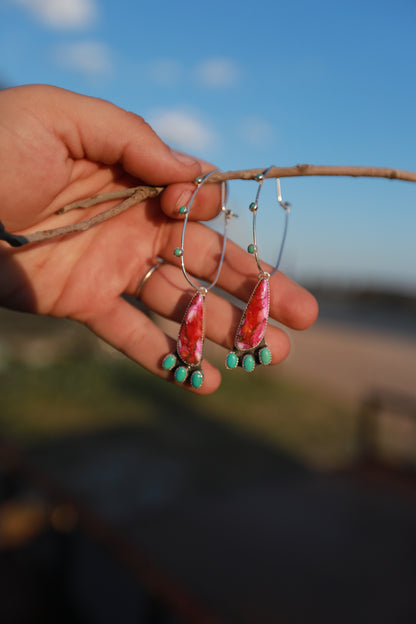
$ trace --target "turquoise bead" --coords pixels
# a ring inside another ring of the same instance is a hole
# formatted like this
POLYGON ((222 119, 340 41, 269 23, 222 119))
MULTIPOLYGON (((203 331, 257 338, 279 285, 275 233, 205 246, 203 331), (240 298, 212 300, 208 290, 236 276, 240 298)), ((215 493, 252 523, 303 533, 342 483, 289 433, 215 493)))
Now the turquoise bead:
POLYGON ((199 389, 201 386, 203 382, 203 375, 202 371, 196 371, 192 373, 190 380, 191 386, 195 389, 199 389))
POLYGON ((237 367, 238 363, 238 358, 235 352, 231 351, 226 357, 226 361, 225 362, 226 368, 231 370, 237 367))
POLYGON ((187 207, 185 206, 181 206, 179 209, 179 213, 182 215, 187 213, 187 207))
POLYGON ((250 254, 255 254, 257 252, 257 248, 256 245, 252 244, 250 244, 247 249, 250 254))
POLYGON ((258 207, 256 202, 252 202, 251 204, 250 202, 249 209, 252 213, 253 212, 257 211, 258 207))
POLYGON ((171 354, 168 354, 164 359, 162 363, 162 365, 163 369, 169 371, 173 369, 176 363, 176 359, 175 355, 171 354))
POLYGON ((183 254, 183 249, 179 248, 175 248, 174 253, 175 256, 177 257, 181 257, 183 254))
POLYGON ((264 365, 268 365, 271 363, 272 359, 271 350, 267 347, 265 347, 260 350, 259 355, 259 359, 261 364, 264 365))
POLYGON ((252 372, 255 368, 255 361, 254 357, 250 354, 246 354, 243 359, 242 364, 243 367, 246 372, 252 372))
POLYGON ((175 380, 179 383, 183 383, 185 381, 188 372, 186 367, 182 366, 181 366, 176 369, 174 376, 175 376, 175 380))

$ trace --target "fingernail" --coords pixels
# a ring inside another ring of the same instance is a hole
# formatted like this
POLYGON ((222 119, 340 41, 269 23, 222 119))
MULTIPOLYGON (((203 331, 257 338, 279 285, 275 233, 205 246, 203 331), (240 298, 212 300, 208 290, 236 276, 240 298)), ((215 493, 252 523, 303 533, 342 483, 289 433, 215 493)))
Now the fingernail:
POLYGON ((187 206, 192 196, 192 191, 183 191, 181 195, 179 197, 176 204, 176 209, 181 215, 181 213, 180 209, 187 206))
POLYGON ((197 163, 197 159, 194 157, 178 150, 172 149, 171 151, 175 158, 183 164, 187 165, 188 166, 194 165, 197 163))

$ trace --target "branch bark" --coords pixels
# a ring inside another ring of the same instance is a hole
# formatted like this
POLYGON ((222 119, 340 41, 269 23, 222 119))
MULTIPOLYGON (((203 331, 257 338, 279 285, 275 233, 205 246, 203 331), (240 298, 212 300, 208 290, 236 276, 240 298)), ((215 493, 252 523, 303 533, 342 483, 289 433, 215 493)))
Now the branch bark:
MULTIPOLYGON (((86 208, 115 199, 125 199, 122 202, 86 220, 73 224, 52 229, 35 232, 24 236, 7 232, 0 221, 0 239, 16 247, 86 230, 123 212, 132 206, 146 199, 156 197, 163 191, 164 187, 139 186, 113 192, 99 194, 92 197, 73 202, 58 210, 56 214, 62 214, 75 209, 86 208)), ((269 170, 267 178, 276 178, 314 176, 333 176, 382 178, 414 182, 416 182, 416 172, 391 168, 346 166, 334 166, 299 164, 291 167, 273 167, 269 170)), ((216 183, 238 179, 243 180, 252 180, 266 169, 258 168, 214 173, 205 183, 216 183)))

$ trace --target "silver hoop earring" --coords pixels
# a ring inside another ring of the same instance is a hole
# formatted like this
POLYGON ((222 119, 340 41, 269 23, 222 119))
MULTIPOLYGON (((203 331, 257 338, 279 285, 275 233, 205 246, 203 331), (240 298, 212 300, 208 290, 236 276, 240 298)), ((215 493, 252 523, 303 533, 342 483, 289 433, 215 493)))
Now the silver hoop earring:
POLYGON ((217 272, 213 280, 208 286, 204 287, 194 282, 187 272, 184 259, 185 233, 191 209, 196 196, 201 187, 211 175, 219 171, 215 170, 195 180, 196 188, 187 206, 180 210, 181 214, 185 214, 182 232, 181 245, 174 250, 174 255, 180 258, 182 271, 185 278, 195 291, 187 308, 179 330, 176 349, 175 353, 170 353, 163 359, 162 366, 164 370, 173 372, 175 381, 181 384, 187 380, 194 389, 199 389, 203 383, 204 375, 201 366, 205 334, 205 301, 207 293, 216 285, 220 274, 224 259, 227 237, 228 223, 233 214, 225 205, 225 182, 222 182, 221 191, 221 210, 224 216, 223 244, 217 272))
POLYGON ((273 270, 269 272, 264 270, 259 260, 258 253, 256 222, 257 214, 259 207, 259 200, 262 187, 267 175, 272 167, 269 167, 255 178, 259 184, 255 199, 249 206, 249 210, 252 212, 253 240, 247 248, 248 252, 254 256, 259 271, 257 283, 251 295, 243 313, 236 333, 233 350, 226 355, 225 365, 227 369, 232 370, 239 366, 248 372, 254 371, 256 364, 269 365, 272 361, 272 356, 264 337, 269 316, 270 298, 270 278, 279 268, 287 233, 288 221, 290 210, 290 205, 282 201, 280 179, 276 178, 277 201, 285 211, 285 221, 282 239, 277 261, 273 270))

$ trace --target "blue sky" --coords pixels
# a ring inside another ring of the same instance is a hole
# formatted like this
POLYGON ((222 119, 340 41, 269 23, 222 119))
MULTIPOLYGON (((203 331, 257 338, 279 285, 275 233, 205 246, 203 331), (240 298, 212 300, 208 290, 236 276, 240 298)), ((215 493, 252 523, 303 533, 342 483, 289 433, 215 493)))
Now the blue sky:
MULTIPOLYGON (((416 170, 416 36, 416 3, 412 0, 398 0, 393 4, 383 0, 315 1, 302 0, 251 2, 192 2, 112 0, 0 0, 0 79, 7 86, 41 81, 110 100, 145 117, 169 144, 212 161, 222 170, 303 163, 338 165, 370 165, 416 170)), ((315 280, 384 285, 416 291, 416 185, 407 182, 337 178, 282 179, 283 197, 293 205, 282 269, 299 281, 315 280)), ((254 182, 230 184, 230 200, 241 218, 233 221, 231 237, 244 246, 250 241, 250 217, 247 207, 257 190, 254 182)), ((265 258, 273 262, 277 255, 283 216, 268 204, 266 189, 264 209, 258 218, 259 240, 265 258)))

